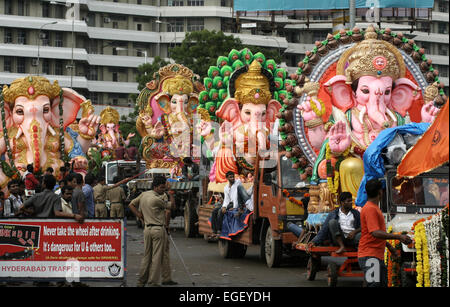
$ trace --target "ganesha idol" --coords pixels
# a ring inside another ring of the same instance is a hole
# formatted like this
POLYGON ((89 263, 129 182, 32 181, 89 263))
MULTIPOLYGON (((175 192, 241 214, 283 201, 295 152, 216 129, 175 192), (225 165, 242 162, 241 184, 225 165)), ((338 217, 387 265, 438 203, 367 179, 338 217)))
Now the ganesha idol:
POLYGON ((154 75, 154 79, 146 85, 138 97, 137 101, 140 111, 136 124, 137 130, 142 137, 142 156, 146 163, 148 168, 175 168, 181 161, 183 157, 191 157, 192 153, 192 137, 193 117, 196 113, 198 102, 198 93, 202 89, 202 85, 197 81, 198 77, 190 69, 179 64, 170 64, 163 67, 154 75))
POLYGON ((233 72, 229 81, 229 95, 223 102, 215 113, 222 122, 219 129, 219 141, 215 143, 211 121, 206 120, 203 115, 199 127, 200 131, 210 152, 215 152, 214 162, 209 177, 211 182, 220 183, 226 182, 226 172, 231 171, 245 179, 252 175, 255 168, 256 156, 270 151, 269 136, 273 129, 273 124, 281 107, 280 102, 273 98, 274 81, 271 73, 263 67, 258 60, 253 60, 250 64, 242 67, 233 72))
POLYGON ((130 133, 125 140, 123 138, 119 130, 119 122, 120 116, 118 111, 108 106, 100 114, 100 124, 99 128, 101 132, 98 139, 97 144, 103 149, 102 154, 109 152, 111 156, 114 156, 114 150, 122 144, 128 146, 131 138, 135 135, 130 133))
POLYGON ((5 187, 10 178, 25 173, 27 164, 33 164, 35 172, 42 171, 49 167, 53 168, 58 178, 60 166, 64 166, 64 160, 73 161, 76 168, 87 165, 85 155, 95 135, 99 121, 99 117, 93 114, 93 108, 88 100, 71 89, 61 88, 56 80, 52 85, 46 78, 37 76, 28 76, 13 81, 9 87, 5 85, 1 94, 1 114, 2 124, 0 128, 0 154, 5 156, 5 160, 0 171, 0 178, 1 188, 5 187), (76 124, 76 117, 80 107, 84 109, 82 117, 76 124))
MULTIPOLYGON (((409 54, 419 48, 414 45, 414 50, 404 41, 391 37, 388 32, 378 32, 370 25, 362 36, 357 30, 351 36, 345 35, 345 31, 337 37, 330 36, 327 46, 329 54, 320 61, 316 59, 317 69, 310 74, 311 79, 307 78, 302 86, 296 88, 296 93, 300 97, 296 115, 297 125, 304 134, 306 141, 303 147, 309 148, 310 162, 314 163, 312 181, 317 183, 327 181, 331 193, 336 194, 338 190, 351 192, 355 197, 364 172, 362 158, 366 149, 383 129, 402 125, 411 121, 420 122, 432 122, 439 111, 434 102, 438 92, 436 84, 430 84, 424 76, 409 54), (396 48, 401 45, 406 45, 404 49, 396 48), (391 41, 400 42, 397 46, 391 41), (339 43, 345 43, 338 49, 339 43)), ((318 54, 310 55, 311 59, 319 56, 320 48, 318 54)))

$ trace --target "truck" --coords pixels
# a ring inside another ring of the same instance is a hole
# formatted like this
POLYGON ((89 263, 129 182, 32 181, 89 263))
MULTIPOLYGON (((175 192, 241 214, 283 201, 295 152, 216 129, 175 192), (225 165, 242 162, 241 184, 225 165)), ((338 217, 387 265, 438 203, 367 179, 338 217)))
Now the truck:
MULTIPOLYGON (((253 185, 254 189, 254 210, 249 221, 249 227, 231 240, 218 239, 218 246, 220 255, 225 258, 244 258, 248 245, 260 245, 260 256, 265 262, 269 268, 280 266, 284 254, 292 255, 297 253, 292 244, 297 241, 297 237, 289 228, 289 222, 301 226, 306 218, 307 209, 298 204, 307 192, 308 186, 300 179, 298 170, 292 168, 292 161, 286 157, 286 152, 279 152, 274 163, 257 158, 257 164, 264 167, 255 168, 253 185)), ((212 230, 208 221, 214 208, 208 201, 213 191, 223 193, 224 184, 218 189, 212 188, 204 179, 203 186, 202 201, 199 206, 198 212, 199 218, 199 233, 206 237, 212 234, 212 230)), ((248 184, 243 183, 246 189, 248 184)))
MULTIPOLYGON (((392 232, 397 233, 406 233, 411 234, 412 228, 415 221, 428 217, 439 212, 448 204, 449 182, 449 167, 446 165, 422 174, 410 179, 404 178, 400 179, 396 178, 396 167, 392 166, 386 167, 386 201, 382 207, 382 210, 385 214, 387 228, 392 226, 392 232), (431 186, 436 187, 436 193, 430 193, 431 186)), ((416 283, 415 262, 415 255, 416 251, 414 247, 402 244, 400 260, 400 276, 402 287, 414 287, 416 283)))
MULTIPOLYGON (((171 179, 171 168, 152 168, 146 169, 146 162, 140 162, 139 169, 136 166, 137 161, 117 160, 115 161, 108 161, 103 163, 106 184, 112 187, 115 176, 119 176, 121 180, 131 177, 135 177, 127 182, 124 186, 126 191, 127 199, 125 206, 127 217, 131 218, 135 218, 131 212, 127 208, 128 203, 135 198, 141 193, 145 191, 151 190, 154 176, 161 175, 169 179, 170 189, 175 190, 175 196, 176 208, 172 212, 171 217, 184 216, 184 230, 187 237, 192 237, 196 236, 198 228, 196 224, 198 219, 196 210, 198 201, 199 181, 180 181, 171 179)), ((140 220, 136 218, 137 226, 141 229, 143 226, 140 220)))

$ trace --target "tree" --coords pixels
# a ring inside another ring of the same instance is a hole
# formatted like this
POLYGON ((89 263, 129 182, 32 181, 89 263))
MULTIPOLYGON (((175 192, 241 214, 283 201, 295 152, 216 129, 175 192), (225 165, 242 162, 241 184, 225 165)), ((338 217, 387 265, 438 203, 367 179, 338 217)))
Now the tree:
POLYGON ((201 78, 205 77, 210 66, 216 65, 217 58, 228 54, 232 49, 241 50, 243 47, 241 40, 232 36, 227 36, 221 31, 218 32, 214 31, 203 30, 186 33, 185 39, 182 41, 181 45, 171 49, 171 56, 176 63, 184 65, 200 76, 201 78))

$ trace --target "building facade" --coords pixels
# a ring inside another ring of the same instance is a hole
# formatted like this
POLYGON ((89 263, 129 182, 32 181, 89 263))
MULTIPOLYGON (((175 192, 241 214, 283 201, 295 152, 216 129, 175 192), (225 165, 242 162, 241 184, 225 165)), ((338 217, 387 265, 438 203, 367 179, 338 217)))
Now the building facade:
MULTIPOLYGON (((305 52, 313 49, 315 40, 323 40, 333 27, 330 12, 316 11, 306 18, 304 14, 237 14, 233 10, 233 0, 107 0, 103 1, 85 0, 0 0, 0 85, 11 83, 14 79, 31 74, 43 75, 52 80, 56 80, 64 87, 70 87, 92 100, 98 113, 109 104, 116 107, 123 116, 134 110, 134 102, 129 97, 129 93, 138 93, 136 79, 138 66, 146 62, 151 63, 156 55, 168 59, 171 48, 183 40, 186 32, 206 29, 219 31, 239 37, 244 44, 277 48, 283 55, 284 65, 291 72, 295 72, 297 63, 304 57, 305 52)), ((415 40, 417 44, 427 49, 427 53, 440 73, 440 79, 448 86, 449 20, 449 0, 436 0, 428 22, 416 22, 412 33, 406 21, 394 18, 390 21, 381 23, 381 27, 389 27, 394 31, 401 31, 415 40)), ((363 17, 357 17, 357 26, 363 27, 367 26, 363 17)))

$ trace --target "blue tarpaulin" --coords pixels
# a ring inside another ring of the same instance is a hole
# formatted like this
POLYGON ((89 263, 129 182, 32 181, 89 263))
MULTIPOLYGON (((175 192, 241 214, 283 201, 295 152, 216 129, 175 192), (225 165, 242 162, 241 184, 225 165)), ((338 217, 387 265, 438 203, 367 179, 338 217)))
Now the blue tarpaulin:
MULTIPOLYGON (((263 1, 249 0, 234 0, 234 11, 266 11, 311 10, 330 10, 349 9, 349 0, 267 0, 263 1)), ((355 2, 356 8, 368 8, 372 7, 385 8, 433 8, 434 4, 434 0, 356 0, 355 2)))
POLYGON ((381 131, 378 136, 369 146, 366 150, 363 156, 364 171, 364 175, 360 185, 355 203, 360 207, 364 206, 367 201, 367 194, 365 190, 365 186, 368 181, 375 178, 383 178, 385 174, 384 160, 381 155, 383 149, 390 144, 397 134, 404 134, 409 133, 415 135, 423 134, 429 127, 431 123, 411 123, 404 125, 386 129, 381 131))

